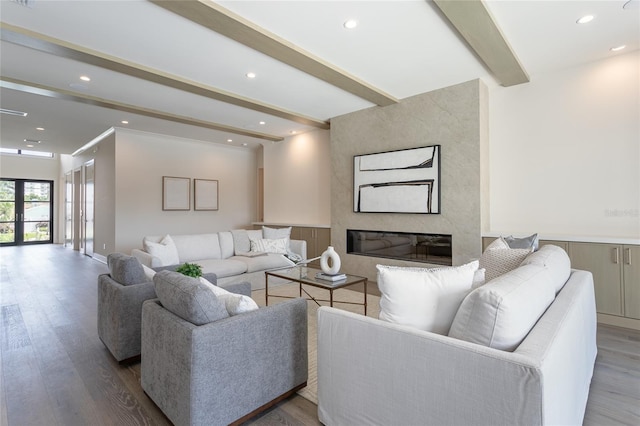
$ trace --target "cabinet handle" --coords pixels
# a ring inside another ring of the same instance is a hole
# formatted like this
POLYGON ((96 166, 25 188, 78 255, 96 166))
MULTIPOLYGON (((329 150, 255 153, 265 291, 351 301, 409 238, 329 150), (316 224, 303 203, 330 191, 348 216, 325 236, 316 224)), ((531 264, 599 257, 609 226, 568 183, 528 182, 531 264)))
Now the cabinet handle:
POLYGON ((624 260, 625 264, 630 265, 631 265, 631 253, 630 248, 626 248, 624 251, 624 260))
POLYGON ((613 258, 614 264, 618 264, 619 262, 619 251, 618 247, 614 247, 616 248, 613 248, 613 258))

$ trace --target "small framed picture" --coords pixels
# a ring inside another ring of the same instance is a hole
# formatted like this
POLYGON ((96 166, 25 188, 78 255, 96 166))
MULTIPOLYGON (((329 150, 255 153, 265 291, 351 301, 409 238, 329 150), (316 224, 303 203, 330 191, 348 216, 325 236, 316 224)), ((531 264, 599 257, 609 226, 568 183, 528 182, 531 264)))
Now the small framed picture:
POLYGON ((201 210, 218 211, 218 202, 219 184, 218 180, 198 179, 194 179, 194 210, 201 210))
POLYGON ((177 210, 190 210, 190 178, 177 177, 163 176, 162 187, 162 209, 166 211, 177 210))

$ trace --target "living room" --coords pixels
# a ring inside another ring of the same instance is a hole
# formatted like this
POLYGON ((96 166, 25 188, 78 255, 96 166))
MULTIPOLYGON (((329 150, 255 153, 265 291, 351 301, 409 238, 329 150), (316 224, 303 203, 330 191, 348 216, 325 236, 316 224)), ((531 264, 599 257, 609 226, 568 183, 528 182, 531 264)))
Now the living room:
MULTIPOLYGON (((141 246, 144 235, 214 232, 266 224, 331 228, 331 243, 339 249, 345 270, 374 279, 376 261, 346 254, 346 228, 401 232, 442 232, 469 237, 468 247, 454 255, 456 265, 481 256, 483 238, 538 233, 543 240, 559 242, 638 245, 640 238, 640 124, 640 55, 636 40, 634 50, 611 52, 601 59, 547 72, 531 72, 531 82, 504 88, 490 78, 471 79, 406 97, 399 105, 368 108, 331 117, 331 130, 318 129, 284 137, 281 142, 266 142, 249 147, 204 141, 114 124, 113 130, 97 133, 83 143, 95 142, 76 155, 65 152, 51 159, 0 154, 1 177, 52 180, 55 188, 54 243, 65 244, 65 175, 95 160, 95 225, 93 237, 93 258, 104 261, 110 252, 128 252, 141 246), (366 214, 353 212, 353 156, 438 144, 443 149, 443 215, 366 214), (214 179, 219 182, 219 209, 215 211, 163 211, 162 206, 162 176, 214 179)), ((637 329, 638 319, 605 313, 604 321, 624 327, 637 329)), ((414 263, 384 259, 389 265, 410 265, 414 263)))

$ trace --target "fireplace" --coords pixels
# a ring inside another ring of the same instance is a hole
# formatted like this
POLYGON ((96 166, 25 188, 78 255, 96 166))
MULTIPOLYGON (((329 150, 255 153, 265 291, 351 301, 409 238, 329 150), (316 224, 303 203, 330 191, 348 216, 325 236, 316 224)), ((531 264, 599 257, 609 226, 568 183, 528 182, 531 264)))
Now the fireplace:
POLYGON ((448 234, 394 232, 371 230, 353 230, 347 229, 347 254, 404 260, 451 266, 452 262, 452 236, 448 234))

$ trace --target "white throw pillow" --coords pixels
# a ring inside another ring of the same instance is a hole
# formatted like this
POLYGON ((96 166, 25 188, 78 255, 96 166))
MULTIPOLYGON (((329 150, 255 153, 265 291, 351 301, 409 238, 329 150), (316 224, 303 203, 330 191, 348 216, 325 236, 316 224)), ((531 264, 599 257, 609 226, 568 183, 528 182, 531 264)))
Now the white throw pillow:
POLYGON ((285 238, 289 239, 291 233, 292 227, 280 228, 272 228, 264 226, 262 228, 263 237, 266 239, 278 239, 285 238))
POLYGON ((538 265, 525 265, 503 275, 471 292, 464 300, 460 306, 450 328, 449 336, 497 349, 511 351, 515 350, 524 339, 555 298, 555 288, 547 269, 538 265))
POLYGON ((475 272, 478 268, 478 260, 461 266, 434 269, 414 268, 407 268, 377 265, 378 273, 378 286, 382 294, 380 302, 380 319, 389 322, 405 325, 440 334, 447 334, 451 324, 460 304, 471 289, 475 272))
POLYGON ((508 272, 517 268, 528 255, 532 252, 532 248, 526 249, 494 248, 487 248, 480 258, 479 263, 479 267, 485 269, 485 280, 488 282, 508 272))
POLYGON ((261 252, 281 254, 288 254, 288 239, 282 238, 280 239, 269 239, 251 240, 251 252, 261 252))
POLYGON ((142 265, 145 275, 151 282, 156 273, 156 271, 149 267, 143 264, 142 265))
POLYGON ((263 239, 268 239, 275 240, 282 239, 286 239, 286 248, 288 252, 290 249, 290 235, 293 227, 277 228, 272 228, 264 226, 262 228, 263 239))
POLYGON ((166 235, 159 243, 144 240, 144 250, 155 257, 159 258, 161 262, 161 266, 174 265, 180 263, 177 249, 173 240, 170 235, 166 235))
POLYGON ((201 276, 200 281, 205 285, 220 299, 224 301, 228 314, 232 316, 260 309, 256 303, 251 297, 243 295, 232 293, 220 287, 213 284, 201 276))

